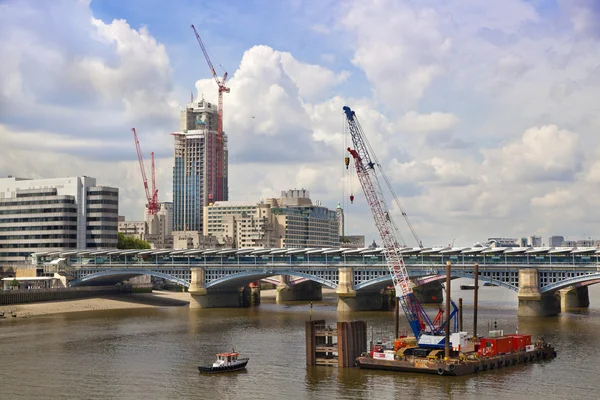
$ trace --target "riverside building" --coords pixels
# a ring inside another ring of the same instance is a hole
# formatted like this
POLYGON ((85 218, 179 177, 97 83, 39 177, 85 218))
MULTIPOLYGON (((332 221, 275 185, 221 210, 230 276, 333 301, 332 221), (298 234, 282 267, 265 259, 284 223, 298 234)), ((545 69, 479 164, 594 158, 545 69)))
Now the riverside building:
POLYGON ((0 178, 0 262, 16 262, 25 261, 30 254, 36 252, 93 249, 113 249, 117 247, 118 205, 118 189, 106 186, 97 186, 95 178, 81 176, 49 179, 0 178))

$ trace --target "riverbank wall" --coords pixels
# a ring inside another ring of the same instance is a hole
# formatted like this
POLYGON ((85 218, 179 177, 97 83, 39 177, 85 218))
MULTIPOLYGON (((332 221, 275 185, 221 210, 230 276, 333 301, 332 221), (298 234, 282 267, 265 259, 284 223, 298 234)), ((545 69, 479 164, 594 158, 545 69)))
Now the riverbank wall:
POLYGON ((117 285, 115 286, 81 287, 68 288, 48 289, 12 290, 0 290, 0 305, 19 304, 38 302, 54 301, 86 298, 118 294, 130 294, 136 289, 129 285, 117 285))

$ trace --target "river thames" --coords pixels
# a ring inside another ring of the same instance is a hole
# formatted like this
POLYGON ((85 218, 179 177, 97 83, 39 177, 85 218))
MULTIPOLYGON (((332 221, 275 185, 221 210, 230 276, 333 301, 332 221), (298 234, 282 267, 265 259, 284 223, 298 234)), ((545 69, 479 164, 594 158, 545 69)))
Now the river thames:
MULTIPOLYGON (((304 323, 309 317, 309 304, 277 304, 267 299, 258 307, 246 309, 216 309, 194 310, 184 307, 113 310, 58 314, 0 321, 0 399, 196 399, 200 398, 245 399, 475 399, 591 399, 600 397, 600 287, 590 287, 590 309, 570 311, 551 318, 516 318, 516 294, 501 287, 480 287, 479 333, 487 333, 488 321, 496 321, 499 329, 510 332, 531 333, 535 338, 542 336, 557 348, 558 357, 553 360, 495 370, 459 378, 326 367, 309 367, 305 366, 304 323), (213 363, 216 352, 229 350, 233 347, 250 358, 247 371, 220 375, 200 375, 197 370, 197 365, 213 363)), ((312 318, 328 321, 362 319, 368 323, 368 335, 391 337, 394 329, 393 312, 336 313, 334 296, 326 295, 323 302, 314 303, 312 318)), ((472 291, 456 290, 463 280, 454 280, 453 298, 464 297, 464 328, 472 333, 472 291)), ((409 328, 401 313, 401 329, 409 328)))

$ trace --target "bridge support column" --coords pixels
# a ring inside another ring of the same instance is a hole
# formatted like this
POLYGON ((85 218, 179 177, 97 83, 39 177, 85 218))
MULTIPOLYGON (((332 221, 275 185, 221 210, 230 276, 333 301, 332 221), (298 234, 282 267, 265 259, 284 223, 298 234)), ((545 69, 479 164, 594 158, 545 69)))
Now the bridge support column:
POLYGON ((588 287, 584 286, 582 287, 571 287, 559 290, 561 310, 564 311, 568 309, 577 308, 586 308, 590 306, 588 287))
POLYGON ((191 268, 191 283, 188 291, 190 294, 190 308, 237 308, 248 307, 250 304, 251 290, 249 287, 230 289, 207 289, 204 284, 205 278, 205 272, 202 266, 197 268, 191 268))
POLYGON ((276 303, 294 301, 318 301, 322 300, 322 288, 320 284, 312 281, 306 281, 292 286, 283 282, 277 286, 276 303))
POLYGON ((378 290, 374 291, 366 291, 356 292, 353 282, 354 280, 353 269, 348 267, 338 269, 338 288, 336 292, 338 296, 337 312, 360 311, 370 311, 387 310, 389 306, 389 297, 387 293, 378 290))
POLYGON ((441 282, 435 281, 423 285, 417 286, 413 288, 413 292, 418 301, 422 304, 441 304, 443 301, 443 288, 441 282))
POLYGON ((518 316, 549 316, 558 314, 561 310, 559 298, 554 294, 541 294, 539 289, 538 272, 536 269, 523 269, 519 271, 518 311, 518 316))

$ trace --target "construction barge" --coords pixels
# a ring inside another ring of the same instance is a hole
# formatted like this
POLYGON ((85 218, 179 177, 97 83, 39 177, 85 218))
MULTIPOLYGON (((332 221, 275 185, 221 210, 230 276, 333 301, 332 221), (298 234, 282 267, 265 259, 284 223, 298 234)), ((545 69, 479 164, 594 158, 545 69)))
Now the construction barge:
MULTIPOLYGON (((540 360, 547 360, 555 358, 557 354, 553 346, 540 340, 535 344, 531 344, 531 335, 515 335, 481 338, 479 343, 467 347, 478 348, 471 351, 462 352, 457 349, 452 351, 449 359, 445 360, 444 355, 444 350, 418 347, 409 345, 397 349, 385 350, 384 346, 377 345, 373 346, 369 354, 363 354, 356 359, 355 365, 362 369, 391 370, 389 371, 420 373, 454 376, 460 376, 490 370, 504 368, 516 365, 529 363, 540 360)), ((398 347, 398 339, 394 347, 398 347)))

